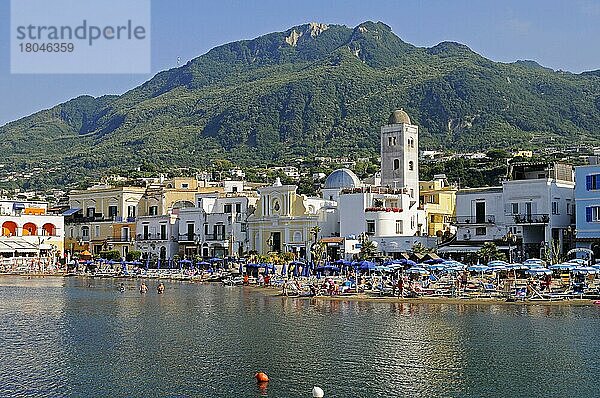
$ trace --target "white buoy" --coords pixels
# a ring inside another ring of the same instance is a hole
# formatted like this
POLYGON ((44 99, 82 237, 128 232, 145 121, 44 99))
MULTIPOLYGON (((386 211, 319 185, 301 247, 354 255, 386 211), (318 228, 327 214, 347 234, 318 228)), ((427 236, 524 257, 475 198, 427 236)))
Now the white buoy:
POLYGON ((323 398, 324 396, 324 392, 320 387, 316 386, 314 386, 312 390, 312 397, 315 398, 323 398))

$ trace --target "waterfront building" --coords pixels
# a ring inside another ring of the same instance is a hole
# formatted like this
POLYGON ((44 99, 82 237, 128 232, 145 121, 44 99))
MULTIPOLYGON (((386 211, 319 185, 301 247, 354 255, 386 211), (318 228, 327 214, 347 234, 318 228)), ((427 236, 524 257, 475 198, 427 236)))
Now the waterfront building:
POLYGON ((311 232, 317 225, 320 230, 318 237, 328 237, 336 234, 338 220, 336 210, 336 201, 319 198, 313 198, 297 194, 297 185, 282 185, 278 178, 272 186, 260 188, 258 192, 259 196, 254 213, 248 219, 247 224, 250 250, 254 250, 261 254, 265 254, 269 252, 293 252, 297 258, 310 258, 310 248, 315 238, 311 232))
POLYGON ((445 174, 434 175, 433 181, 421 181, 419 184, 419 199, 420 205, 425 212, 425 216, 427 227, 427 235, 437 237, 441 240, 445 240, 455 235, 457 229, 453 224, 453 218, 455 217, 456 195, 457 190, 456 186, 450 185, 445 174))
POLYGON ((103 251, 116 250, 124 257, 133 249, 135 244, 136 218, 139 212, 138 205, 146 191, 145 187, 129 186, 116 187, 103 185, 98 185, 88 189, 71 191, 69 195, 69 203, 70 209, 64 213, 67 232, 65 239, 65 247, 72 254, 79 251, 87 250, 96 255, 103 251))
POLYGON ((574 184, 572 166, 559 163, 518 163, 509 166, 507 179, 498 187, 467 189, 460 189, 456 195, 456 214, 455 223, 457 227, 456 241, 449 245, 439 249, 439 253, 450 253, 463 254, 479 250, 485 242, 495 242, 509 255, 509 259, 523 259, 537 257, 549 257, 552 252, 565 253, 573 243, 571 235, 574 222, 574 184))
POLYGON ((600 166, 595 158, 593 163, 589 165, 575 167, 575 176, 576 186, 575 190, 576 220, 576 248, 590 249, 593 254, 594 259, 600 259, 600 166))
POLYGON ((43 257, 60 258, 64 256, 64 219, 61 215, 49 213, 47 202, 29 201, 0 200, 0 225, 2 225, 2 234, 0 238, 0 257, 43 257))
POLYGON ((244 192, 243 184, 232 184, 226 193, 197 194, 195 199, 197 206, 180 210, 179 214, 178 233, 179 253, 181 257, 192 258, 199 256, 206 258, 232 256, 242 257, 248 249, 247 224, 249 215, 253 213, 258 196, 252 192, 244 192))
POLYGON ((136 219, 136 226, 135 249, 142 253, 142 258, 157 259, 163 260, 173 258, 178 252, 178 229, 179 219, 176 214, 168 214, 164 215, 140 216, 136 219))

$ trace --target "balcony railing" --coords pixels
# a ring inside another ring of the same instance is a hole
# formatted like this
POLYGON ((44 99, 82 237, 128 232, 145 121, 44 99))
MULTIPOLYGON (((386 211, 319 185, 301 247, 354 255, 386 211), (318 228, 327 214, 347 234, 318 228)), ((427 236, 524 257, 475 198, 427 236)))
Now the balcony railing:
POLYGON ((203 236, 206 241, 221 241, 225 240, 225 235, 223 234, 207 234, 203 236))
POLYGON ((549 223, 550 219, 549 214, 514 214, 513 217, 514 223, 519 224, 545 224, 549 223))
POLYGON ((129 235, 123 235, 121 236, 110 236, 106 238, 106 241, 111 242, 129 242, 133 240, 133 236, 129 235))
POLYGON ((396 213, 401 212, 404 210, 402 208, 394 207, 369 207, 365 209, 365 212, 392 212, 396 213))
POLYGON ((188 233, 186 234, 179 234, 178 237, 178 241, 181 242, 194 242, 196 237, 196 234, 192 233, 188 233))
POLYGON ((495 215, 487 215, 483 217, 479 216, 457 216, 452 218, 452 222, 456 224, 495 224, 495 215))
POLYGON ((155 234, 149 233, 147 234, 137 234, 136 239, 139 240, 168 240, 168 238, 167 234, 153 233, 155 234))

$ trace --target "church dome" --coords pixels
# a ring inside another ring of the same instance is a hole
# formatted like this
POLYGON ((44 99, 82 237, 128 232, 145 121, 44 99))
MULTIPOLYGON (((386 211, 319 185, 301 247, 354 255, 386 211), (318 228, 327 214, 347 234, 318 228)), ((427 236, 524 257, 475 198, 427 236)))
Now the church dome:
POLYGON ((327 189, 356 188, 361 186, 360 180, 352 170, 344 168, 333 171, 327 178, 325 182, 324 188, 327 189))
POLYGON ((406 112, 402 109, 398 109, 400 110, 395 110, 390 116, 388 122, 388 124, 411 124, 410 118, 406 112))

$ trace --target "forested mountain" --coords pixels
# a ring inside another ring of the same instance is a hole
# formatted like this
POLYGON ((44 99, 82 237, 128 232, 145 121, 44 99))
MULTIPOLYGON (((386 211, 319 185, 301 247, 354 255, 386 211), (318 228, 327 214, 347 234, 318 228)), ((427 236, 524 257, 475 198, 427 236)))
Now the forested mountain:
POLYGON ((519 61, 508 64, 488 60, 461 44, 446 41, 430 48, 417 47, 403 41, 384 23, 365 22, 354 28, 313 23, 294 27, 288 30, 219 46, 178 68, 161 72, 147 82, 119 96, 90 97, 83 96, 0 127, 0 150, 7 166, 25 169, 35 166, 57 165, 56 181, 68 182, 85 175, 96 176, 113 167, 201 167, 216 159, 228 159, 242 165, 281 161, 299 156, 373 154, 378 152, 380 127, 393 109, 404 108, 421 131, 420 148, 450 148, 458 150, 539 146, 551 142, 555 145, 578 142, 600 142, 600 71, 577 74, 553 71, 532 61, 519 61))

